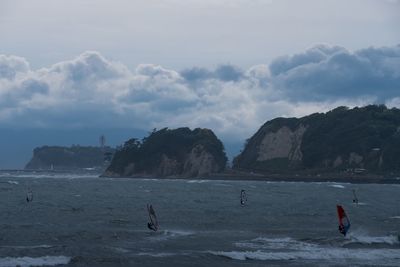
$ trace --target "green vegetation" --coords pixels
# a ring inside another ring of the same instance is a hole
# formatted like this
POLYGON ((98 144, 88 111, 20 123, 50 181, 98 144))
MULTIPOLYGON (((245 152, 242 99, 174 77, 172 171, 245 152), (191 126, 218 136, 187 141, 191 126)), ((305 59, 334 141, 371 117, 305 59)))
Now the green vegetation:
POLYGON ((115 151, 109 147, 99 148, 101 147, 82 146, 76 145, 71 147, 51 146, 45 146, 34 149, 33 153, 33 157, 30 161, 26 166, 25 169, 76 169, 98 167, 102 167, 105 161, 104 156, 105 153, 112 153, 115 151))
POLYGON ((183 170, 185 161, 190 153, 195 147, 200 145, 205 151, 211 154, 215 163, 219 166, 218 171, 224 170, 227 160, 222 143, 211 130, 197 128, 192 131, 188 128, 184 128, 172 129, 165 128, 158 131, 155 130, 141 141, 134 138, 127 141, 122 147, 118 149, 107 171, 108 172, 124 175, 126 168, 130 165, 134 166, 133 173, 146 174, 154 174, 159 167, 164 156, 177 162, 178 168, 176 175, 180 175, 183 170))
POLYGON ((265 123, 259 130, 248 142, 244 150, 234 161, 234 168, 264 171, 278 171, 282 172, 295 170, 342 171, 357 168, 362 168, 369 172, 378 173, 400 172, 400 110, 395 108, 389 109, 383 105, 370 105, 364 107, 351 109, 344 107, 339 107, 326 113, 318 113, 297 119, 293 118, 278 118, 265 123), (293 131, 302 124, 307 128, 302 138, 301 148, 302 158, 301 162, 291 162, 284 158, 265 161, 257 161, 258 148, 266 133, 276 131, 285 126, 293 131), (363 159, 357 161, 349 159, 352 153, 363 159))

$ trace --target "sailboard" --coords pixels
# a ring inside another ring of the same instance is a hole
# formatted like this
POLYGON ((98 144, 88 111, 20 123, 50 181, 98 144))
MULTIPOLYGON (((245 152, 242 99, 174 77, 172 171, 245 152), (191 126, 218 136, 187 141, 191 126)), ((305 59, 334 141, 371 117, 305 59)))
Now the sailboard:
POLYGON ((246 203, 247 201, 247 196, 245 190, 242 189, 241 191, 240 198, 240 202, 243 207, 246 203))
POLYGON ((26 199, 26 200, 28 203, 32 201, 33 199, 33 194, 32 190, 30 190, 27 192, 26 199))
POLYGON ((153 230, 153 231, 157 231, 159 227, 158 220, 153 207, 151 204, 147 204, 147 208, 150 221, 148 224, 149 228, 153 230))
POLYGON ((349 220, 342 206, 341 205, 337 205, 337 211, 339 223, 339 232, 345 236, 346 236, 347 233, 351 225, 349 220))
POLYGON ((353 202, 354 204, 358 204, 358 198, 356 194, 355 189, 352 190, 353 194, 353 202))

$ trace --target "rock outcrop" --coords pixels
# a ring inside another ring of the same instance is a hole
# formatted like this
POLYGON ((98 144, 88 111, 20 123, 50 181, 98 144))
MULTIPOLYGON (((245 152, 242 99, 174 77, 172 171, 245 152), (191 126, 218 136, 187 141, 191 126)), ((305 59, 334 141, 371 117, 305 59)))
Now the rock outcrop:
POLYGON ((278 118, 265 123, 247 142, 244 149, 233 161, 233 168, 241 170, 278 173, 295 171, 318 172, 351 172, 355 171, 377 173, 400 172, 400 124, 400 110, 395 108, 389 109, 382 105, 380 106, 371 105, 365 107, 351 109, 340 107, 326 113, 317 113, 301 118, 278 118))
POLYGON ((116 153, 110 165, 102 176, 121 177, 176 177, 180 178, 193 177, 202 177, 221 172, 225 169, 227 158, 225 154, 223 145, 211 130, 197 128, 192 131, 188 128, 168 129, 166 128, 158 131, 154 131, 147 137, 140 141, 136 139, 128 140, 116 153))

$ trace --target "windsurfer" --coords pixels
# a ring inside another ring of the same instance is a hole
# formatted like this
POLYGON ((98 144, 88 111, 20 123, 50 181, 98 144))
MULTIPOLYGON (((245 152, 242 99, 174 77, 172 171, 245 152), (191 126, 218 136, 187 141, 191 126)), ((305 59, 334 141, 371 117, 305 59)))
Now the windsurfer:
POLYGON ((339 225, 338 230, 339 228, 339 232, 345 236, 346 234, 346 233, 345 229, 343 225, 339 225))
POLYGON ((157 228, 155 227, 153 223, 149 222, 148 221, 147 226, 150 230, 157 231, 157 228))
POLYGON ((31 190, 29 190, 26 196, 26 200, 28 203, 32 201, 33 199, 33 194, 31 190))

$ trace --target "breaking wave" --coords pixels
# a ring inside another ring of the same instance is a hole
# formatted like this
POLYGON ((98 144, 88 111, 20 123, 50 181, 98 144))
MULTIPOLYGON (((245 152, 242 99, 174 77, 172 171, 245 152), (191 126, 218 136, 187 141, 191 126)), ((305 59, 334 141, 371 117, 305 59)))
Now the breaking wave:
POLYGON ((394 245, 399 244, 399 237, 394 235, 384 236, 370 236, 362 234, 360 234, 356 232, 350 232, 347 237, 349 240, 345 241, 345 244, 355 243, 371 245, 372 244, 383 244, 394 245))
POLYGON ((236 260, 340 260, 359 260, 372 262, 382 262, 382 260, 391 260, 395 261, 400 259, 400 254, 398 249, 356 249, 334 248, 320 248, 312 250, 292 251, 279 252, 279 251, 268 252, 259 250, 255 251, 232 251, 228 252, 220 251, 210 251, 211 254, 225 257, 236 260))
MULTIPOLYGON (((344 261, 347 263, 351 261, 360 262, 378 263, 382 265, 388 264, 392 264, 400 259, 400 249, 394 248, 351 248, 337 247, 330 245, 322 245, 315 243, 300 241, 289 237, 279 238, 268 238, 261 237, 250 240, 241 242, 236 242, 234 245, 239 248, 243 249, 243 251, 207 251, 211 254, 228 258, 235 260, 311 260, 344 261)), ((368 244, 382 243, 392 245, 398 244, 398 240, 396 236, 391 236, 377 237, 364 236, 350 237, 348 242, 354 242, 368 244)))
POLYGON ((196 233, 192 231, 178 230, 165 230, 153 234, 153 236, 149 237, 150 240, 159 241, 163 241, 171 239, 183 237, 188 236, 195 234, 196 233))
POLYGON ((345 186, 338 184, 332 184, 328 186, 336 188, 341 188, 341 189, 345 188, 345 186))
POLYGON ((10 257, 0 258, 0 267, 21 266, 21 267, 38 266, 49 266, 64 265, 69 263, 71 259, 70 257, 64 256, 45 256, 41 257, 35 257, 37 258, 29 257, 15 257, 17 258, 10 257))

